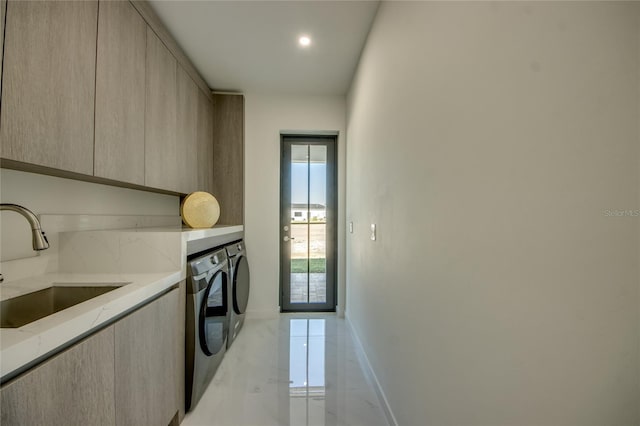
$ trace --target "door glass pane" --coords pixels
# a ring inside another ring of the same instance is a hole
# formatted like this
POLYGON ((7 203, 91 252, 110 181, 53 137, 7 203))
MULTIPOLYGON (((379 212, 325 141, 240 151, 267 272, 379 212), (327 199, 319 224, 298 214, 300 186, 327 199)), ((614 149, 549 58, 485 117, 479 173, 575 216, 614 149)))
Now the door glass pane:
POLYGON ((291 206, 290 241, 291 247, 290 254, 291 258, 290 293, 290 303, 309 303, 309 285, 308 260, 309 256, 308 233, 309 174, 308 145, 291 145, 291 206))
POLYGON ((292 223, 290 228, 291 242, 291 272, 290 283, 291 287, 290 294, 290 303, 308 303, 308 284, 309 280, 308 267, 308 243, 307 239, 308 229, 308 224, 298 224, 292 223))
POLYGON ((326 204, 327 194, 327 147, 322 145, 312 145, 308 148, 310 153, 309 176, 309 197, 310 201, 309 210, 309 303, 326 303, 326 224, 327 208, 326 204))

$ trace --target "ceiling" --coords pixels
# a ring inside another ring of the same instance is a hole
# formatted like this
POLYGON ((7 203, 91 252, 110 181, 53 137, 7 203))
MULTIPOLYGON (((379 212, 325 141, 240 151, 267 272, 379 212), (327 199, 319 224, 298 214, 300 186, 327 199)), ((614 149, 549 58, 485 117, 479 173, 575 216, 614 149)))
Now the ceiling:
POLYGON ((341 95, 347 91, 379 3, 378 1, 318 1, 314 0, 292 1, 224 1, 150 0, 151 5, 211 88, 218 91, 232 91, 288 94, 341 95), (303 48, 298 45, 300 35, 308 35, 312 40, 310 47, 303 48))

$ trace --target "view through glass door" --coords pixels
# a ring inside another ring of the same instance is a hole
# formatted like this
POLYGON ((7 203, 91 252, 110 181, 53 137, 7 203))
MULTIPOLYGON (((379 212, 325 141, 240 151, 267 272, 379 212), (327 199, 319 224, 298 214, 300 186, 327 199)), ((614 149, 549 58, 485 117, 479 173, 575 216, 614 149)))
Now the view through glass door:
POLYGON ((336 163, 336 136, 324 137, 282 136, 280 207, 281 211, 280 236, 280 267, 281 311, 286 312, 311 311, 335 311, 336 302, 335 297, 337 208, 336 163))

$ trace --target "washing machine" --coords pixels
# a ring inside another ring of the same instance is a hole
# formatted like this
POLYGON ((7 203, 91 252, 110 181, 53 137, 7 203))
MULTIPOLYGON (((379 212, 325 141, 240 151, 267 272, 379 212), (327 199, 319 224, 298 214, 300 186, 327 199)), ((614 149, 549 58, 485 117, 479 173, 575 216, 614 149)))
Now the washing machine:
POLYGON ((250 283, 250 275, 245 246, 243 240, 239 240, 230 244, 225 247, 228 256, 231 281, 230 302, 230 317, 229 336, 226 348, 230 347, 236 337, 242 328, 249 297, 250 283))
POLYGON ((217 250, 196 254, 187 258, 187 290, 186 313, 185 358, 185 407, 187 411, 195 407, 212 379, 226 352, 230 320, 229 294, 230 278, 229 264, 225 249, 217 250))

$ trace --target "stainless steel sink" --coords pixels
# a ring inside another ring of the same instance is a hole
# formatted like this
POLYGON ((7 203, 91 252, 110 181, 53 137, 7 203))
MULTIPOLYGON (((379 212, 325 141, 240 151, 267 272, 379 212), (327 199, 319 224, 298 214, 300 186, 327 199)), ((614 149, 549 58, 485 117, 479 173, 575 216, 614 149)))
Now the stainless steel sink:
POLYGON ((68 285, 72 283, 55 283, 52 287, 9 299, 0 302, 0 328, 17 328, 65 309, 119 288, 126 283, 93 283, 68 285))

